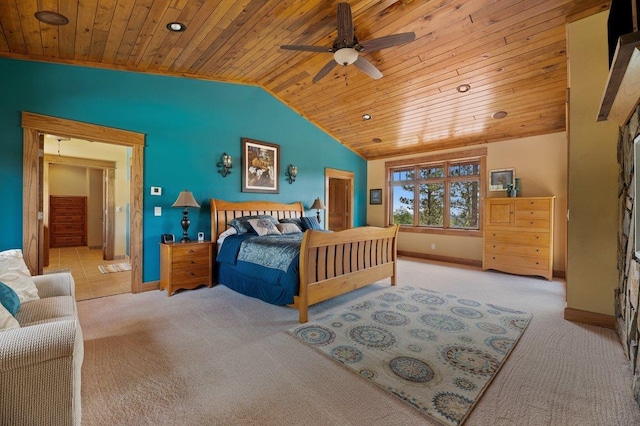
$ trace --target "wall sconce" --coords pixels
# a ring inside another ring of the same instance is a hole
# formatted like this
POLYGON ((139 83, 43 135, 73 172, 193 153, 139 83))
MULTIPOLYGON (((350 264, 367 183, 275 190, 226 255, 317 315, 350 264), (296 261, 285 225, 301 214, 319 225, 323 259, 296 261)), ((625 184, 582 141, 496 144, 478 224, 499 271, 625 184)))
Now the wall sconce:
POLYGON ((232 157, 224 152, 221 158, 221 161, 217 163, 217 167, 221 168, 217 171, 224 177, 231 173, 230 169, 232 168, 232 157))
POLYGON ((287 171, 285 174, 290 185, 294 182, 297 175, 297 167, 291 164, 289 164, 287 171))
POLYGON ((325 207, 321 199, 319 197, 315 199, 315 200, 311 207, 311 209, 316 209, 317 211, 317 217, 318 223, 321 223, 320 212, 320 210, 324 210, 326 208, 325 207))

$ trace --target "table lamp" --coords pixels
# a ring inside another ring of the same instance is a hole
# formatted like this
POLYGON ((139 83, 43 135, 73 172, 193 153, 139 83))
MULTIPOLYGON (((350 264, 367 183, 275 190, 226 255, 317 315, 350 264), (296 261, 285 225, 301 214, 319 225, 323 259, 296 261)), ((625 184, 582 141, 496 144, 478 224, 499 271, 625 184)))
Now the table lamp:
POLYGON ((183 213, 183 217, 181 221, 181 225, 183 229, 183 236, 180 242, 189 242, 191 241, 188 236, 188 229, 190 225, 190 221, 188 217, 188 207, 201 207, 196 201, 192 193, 186 189, 184 191, 180 192, 179 196, 172 206, 175 207, 184 208, 183 213))

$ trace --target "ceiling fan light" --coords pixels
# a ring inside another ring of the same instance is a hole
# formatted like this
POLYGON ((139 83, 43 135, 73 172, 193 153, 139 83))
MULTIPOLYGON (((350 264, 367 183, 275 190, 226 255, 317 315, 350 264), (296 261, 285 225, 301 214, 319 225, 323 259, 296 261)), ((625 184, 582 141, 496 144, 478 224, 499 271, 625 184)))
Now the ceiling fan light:
POLYGON ((334 53, 334 60, 339 64, 344 66, 353 64, 358 58, 358 52, 353 48, 341 48, 334 53))

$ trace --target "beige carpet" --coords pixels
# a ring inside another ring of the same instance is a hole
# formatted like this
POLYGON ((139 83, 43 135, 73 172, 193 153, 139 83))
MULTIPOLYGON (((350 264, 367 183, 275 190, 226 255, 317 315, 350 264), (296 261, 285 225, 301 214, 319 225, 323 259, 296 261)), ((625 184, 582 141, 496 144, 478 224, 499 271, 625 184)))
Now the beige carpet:
MULTIPOLYGON (((359 378, 316 350, 299 342, 285 331, 297 324, 297 310, 274 306, 238 294, 222 286, 180 292, 169 298, 159 290, 136 295, 126 294, 78 302, 85 342, 85 361, 83 367, 83 425, 394 425, 428 425, 437 423, 363 379, 359 378)), ((484 300, 491 298, 494 303, 533 313, 533 318, 526 332, 464 425, 640 425, 640 409, 632 397, 630 369, 614 331, 563 321, 564 287, 563 282, 514 276, 443 264, 403 259, 399 265, 399 283, 484 300)), ((378 284, 315 306, 309 310, 312 320, 384 289, 389 284, 378 284)))

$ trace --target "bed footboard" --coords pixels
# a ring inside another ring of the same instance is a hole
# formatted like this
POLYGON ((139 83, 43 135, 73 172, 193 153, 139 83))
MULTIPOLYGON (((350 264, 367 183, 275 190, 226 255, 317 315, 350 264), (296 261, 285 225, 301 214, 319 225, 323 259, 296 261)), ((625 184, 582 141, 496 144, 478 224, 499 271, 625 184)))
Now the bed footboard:
POLYGON ((332 233, 311 230, 306 232, 302 241, 300 255, 300 281, 299 292, 294 301, 294 305, 299 311, 299 321, 303 323, 308 321, 308 307, 314 304, 368 285, 390 276, 392 285, 396 285, 396 261, 397 253, 396 242, 399 225, 387 228, 369 227, 360 227, 332 233))

